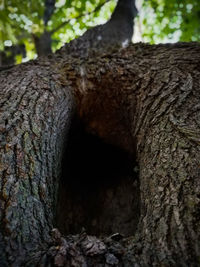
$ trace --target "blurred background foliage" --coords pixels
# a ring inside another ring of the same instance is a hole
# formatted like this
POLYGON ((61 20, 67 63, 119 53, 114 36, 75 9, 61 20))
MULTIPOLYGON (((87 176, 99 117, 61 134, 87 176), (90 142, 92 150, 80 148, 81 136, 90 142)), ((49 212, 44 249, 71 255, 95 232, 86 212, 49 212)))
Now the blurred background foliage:
POLYGON ((200 0, 144 0, 143 5, 141 12, 142 32, 143 37, 145 41, 152 43, 164 42, 175 42, 182 41, 186 42, 193 41, 200 41, 200 0))
MULTIPOLYGON (((22 0, 0 0, 0 65, 6 65, 23 62, 31 59, 36 58, 37 54, 44 54, 37 48, 45 43, 49 45, 49 51, 53 52, 60 48, 65 43, 84 33, 87 29, 96 25, 106 22, 109 18, 116 4, 117 0, 22 0)), ((137 0, 136 4, 139 10, 139 15, 136 22, 134 41, 140 41, 153 43, 166 42, 189 41, 200 41, 200 0, 137 0)))

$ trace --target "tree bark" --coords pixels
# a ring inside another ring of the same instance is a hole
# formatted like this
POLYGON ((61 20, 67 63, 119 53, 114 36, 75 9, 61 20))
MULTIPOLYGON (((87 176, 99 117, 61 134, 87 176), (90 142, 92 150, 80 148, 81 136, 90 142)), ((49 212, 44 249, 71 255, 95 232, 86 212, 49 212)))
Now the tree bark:
POLYGON ((52 53, 52 47, 51 49, 52 44, 52 40, 51 33, 45 30, 40 36, 32 35, 35 47, 37 54, 39 57, 44 56, 46 56, 52 53))
POLYGON ((49 239, 49 234, 53 226, 58 185, 61 167, 61 160, 64 144, 69 126, 73 103, 71 92, 65 90, 62 84, 58 82, 58 75, 51 68, 50 63, 38 61, 14 67, 12 71, 2 72, 1 77, 1 162, 0 196, 1 200, 0 213, 1 224, 0 243, 1 266, 6 266, 11 263, 15 266, 20 266, 25 259, 27 260, 34 251, 42 250, 49 239))
POLYGON ((1 232, 0 239, 4 265, 12 263, 16 266, 26 262, 38 252, 48 251, 45 257, 54 257, 54 264, 60 266, 199 266, 200 244, 199 198, 200 186, 199 180, 200 142, 199 92, 200 82, 200 45, 196 43, 181 44, 149 46, 142 44, 131 45, 127 48, 82 60, 65 55, 64 50, 48 59, 21 65, 1 74, 2 97, 1 104, 2 115, 1 122, 2 141, 1 178, 1 232), (48 232, 54 227, 55 207, 64 144, 72 117, 72 109, 76 109, 79 118, 88 132, 101 138, 106 143, 111 144, 136 156, 139 167, 140 199, 140 219, 136 232, 116 244, 122 252, 114 250, 105 239, 100 240, 83 235, 64 239, 58 232, 54 231, 53 242, 48 232), (50 241, 54 243, 54 250, 51 249, 50 241), (55 244, 60 244, 57 249, 55 244), (88 253, 88 243, 90 248, 88 253))

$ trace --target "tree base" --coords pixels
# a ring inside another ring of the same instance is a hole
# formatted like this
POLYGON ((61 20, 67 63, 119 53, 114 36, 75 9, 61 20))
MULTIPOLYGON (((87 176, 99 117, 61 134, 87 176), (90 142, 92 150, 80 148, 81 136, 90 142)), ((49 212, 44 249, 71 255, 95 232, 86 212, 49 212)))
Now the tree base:
POLYGON ((128 244, 133 242, 127 238, 122 238, 121 234, 116 234, 106 238, 102 239, 98 239, 97 237, 88 235, 83 231, 82 233, 75 235, 70 235, 64 238, 56 228, 52 230, 52 242, 49 247, 48 251, 42 251, 29 261, 25 266, 34 266, 38 265, 42 267, 45 266, 56 266, 75 267, 86 266, 84 267, 101 266, 133 266, 134 262, 133 254, 129 248, 128 244))

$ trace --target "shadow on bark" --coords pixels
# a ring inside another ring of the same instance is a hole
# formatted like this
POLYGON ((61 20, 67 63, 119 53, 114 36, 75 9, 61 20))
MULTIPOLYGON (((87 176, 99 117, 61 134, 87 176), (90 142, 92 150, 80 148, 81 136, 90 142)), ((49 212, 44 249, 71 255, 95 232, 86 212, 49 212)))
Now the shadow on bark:
POLYGON ((80 233, 82 228, 85 228, 87 233, 98 236, 112 235, 117 232, 125 236, 131 235, 135 232, 139 218, 140 209, 139 192, 139 184, 134 171, 134 161, 133 157, 124 151, 114 146, 105 143, 99 138, 84 131, 84 126, 76 122, 73 126, 69 137, 67 150, 63 162, 63 175, 60 186, 57 221, 58 228, 65 234, 73 234, 80 233))

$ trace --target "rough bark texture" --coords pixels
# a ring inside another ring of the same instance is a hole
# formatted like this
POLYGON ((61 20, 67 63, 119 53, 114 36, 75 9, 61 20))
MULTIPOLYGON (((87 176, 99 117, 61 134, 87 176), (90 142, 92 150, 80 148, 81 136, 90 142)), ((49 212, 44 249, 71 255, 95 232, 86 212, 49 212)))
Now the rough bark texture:
POLYGON ((200 155, 200 111, 200 44, 191 43, 187 44, 161 45, 154 46, 137 44, 110 54, 106 53, 100 56, 81 60, 69 57, 61 53, 50 59, 43 62, 35 62, 23 65, 1 74, 2 95, 1 102, 2 117, 1 122, 2 139, 1 182, 1 256, 5 263, 20 265, 22 260, 28 260, 34 264, 30 252, 39 251, 41 254, 35 254, 35 262, 40 261, 41 265, 53 263, 57 266, 200 266, 200 216, 199 209, 200 195, 199 169, 200 155), (128 239, 119 235, 101 239, 82 233, 64 238, 57 230, 53 230, 53 237, 49 238, 49 231, 54 225, 54 216, 60 166, 64 141, 72 116, 71 110, 73 106, 71 92, 76 102, 76 111, 87 132, 99 137, 106 143, 111 144, 132 155, 136 154, 139 170, 140 197, 136 193, 136 198, 140 198, 140 219, 137 230, 128 239))
POLYGON ((28 258, 31 252, 41 250, 42 248, 49 239, 49 233, 52 228, 55 215, 55 206, 61 166, 61 161, 63 148, 70 120, 72 108, 72 96, 58 81, 58 75, 53 72, 48 62, 35 63, 26 64, 15 67, 10 71, 1 73, 1 80, 0 101, 1 111, 0 128, 1 132, 0 199, 0 258, 1 266, 11 263, 15 266, 22 264, 23 260, 28 258))

